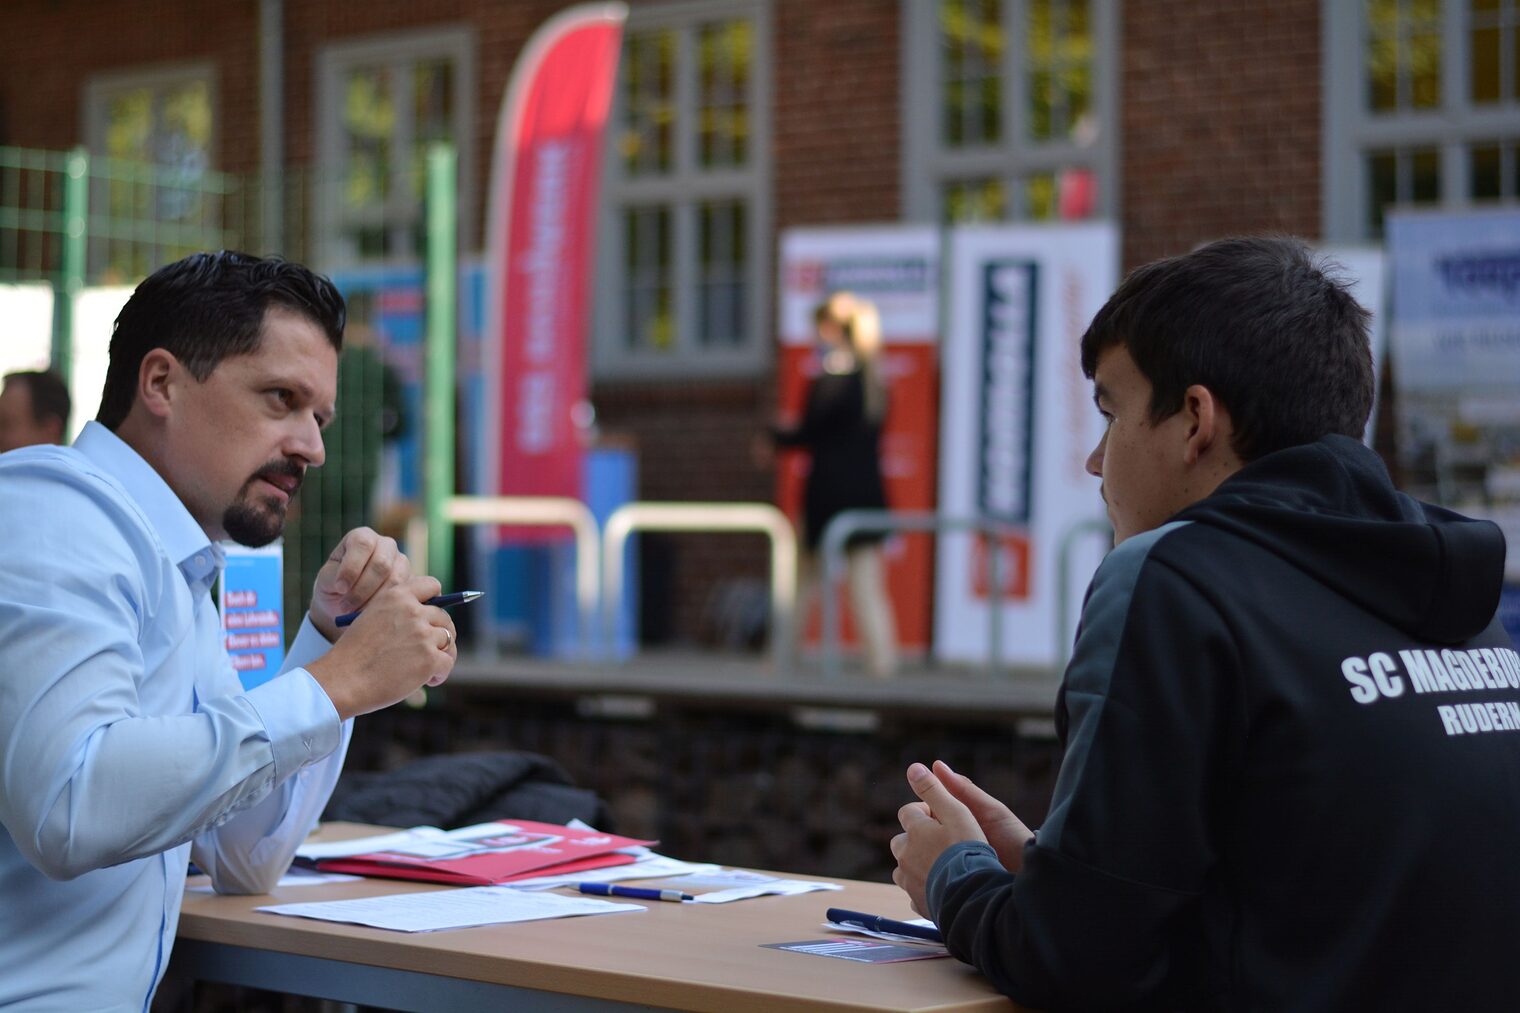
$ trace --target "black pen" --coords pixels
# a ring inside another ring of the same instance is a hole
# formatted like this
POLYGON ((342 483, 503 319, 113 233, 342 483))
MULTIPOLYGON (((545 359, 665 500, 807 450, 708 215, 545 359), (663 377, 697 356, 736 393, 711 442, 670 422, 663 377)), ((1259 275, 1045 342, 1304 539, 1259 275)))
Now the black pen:
MULTIPOLYGON (((433 597, 427 600, 423 604, 447 608, 473 601, 483 596, 485 591, 467 590, 449 593, 433 597)), ((336 627, 341 628, 350 626, 362 612, 356 611, 340 615, 334 620, 336 627)))
POLYGON ((938 929, 890 919, 876 915, 829 907, 826 912, 826 918, 833 923, 866 929, 871 931, 911 937, 938 943, 943 943, 943 937, 938 929))

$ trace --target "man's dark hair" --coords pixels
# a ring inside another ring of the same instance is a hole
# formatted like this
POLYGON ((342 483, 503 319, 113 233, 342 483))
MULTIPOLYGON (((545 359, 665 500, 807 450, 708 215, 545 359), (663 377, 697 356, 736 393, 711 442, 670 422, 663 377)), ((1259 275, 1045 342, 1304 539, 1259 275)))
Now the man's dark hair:
POLYGON ((3 384, 8 385, 14 382, 26 386, 30 397, 32 418, 35 423, 41 425, 51 418, 59 419, 61 433, 66 431, 71 408, 71 399, 67 386, 59 375, 51 371, 18 371, 3 376, 3 384))
POLYGON ((1326 265, 1317 263, 1304 243, 1287 237, 1243 237, 1216 241, 1187 254, 1150 263, 1132 272, 1094 318, 1081 341, 1082 369, 1091 379, 1102 351, 1121 344, 1153 387, 1150 412, 1154 424, 1181 410, 1186 389, 1197 383, 1209 389, 1229 412, 1234 430, 1233 449, 1245 461, 1334 433, 1361 439, 1376 391, 1368 332, 1370 316, 1326 265))
POLYGON ((133 402, 141 363, 148 352, 161 347, 175 356, 198 381, 205 381, 224 358, 254 353, 261 342, 266 311, 274 305, 306 317, 323 330, 334 348, 340 351, 346 316, 344 300, 332 282, 300 265, 275 257, 262 258, 238 252, 196 253, 156 271, 138 286, 116 319, 110 346, 110 360, 97 420, 114 431, 126 418, 133 402))

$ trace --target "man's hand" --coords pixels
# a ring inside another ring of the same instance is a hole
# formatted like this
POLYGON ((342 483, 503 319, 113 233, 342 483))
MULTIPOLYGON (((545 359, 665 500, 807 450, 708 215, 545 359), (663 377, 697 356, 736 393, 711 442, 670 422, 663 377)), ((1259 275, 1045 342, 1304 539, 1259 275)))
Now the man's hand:
POLYGON ((968 808, 1003 865, 1009 872, 1016 873, 1021 869, 1025 844, 1034 837, 1033 832, 1004 804, 983 790, 968 778, 954 771, 944 761, 935 761, 934 771, 944 788, 968 808))
POLYGON ((333 623, 337 616, 365 608, 380 591, 403 583, 412 577, 408 558, 401 553, 394 539, 380 535, 368 527, 359 527, 346 534, 321 568, 315 581, 310 616, 315 627, 331 642, 335 643, 345 633, 333 623))
POLYGON ((385 587, 369 599, 362 613, 328 653, 305 667, 328 695, 342 719, 377 710, 399 701, 423 685, 435 686, 446 680, 457 658, 454 623, 443 609, 422 604, 442 591, 436 578, 419 577, 385 587))
POLYGON ((921 764, 915 762, 907 769, 908 782, 922 801, 907 804, 899 810, 899 819, 904 831, 891 840, 891 851, 898 864, 893 873, 893 881, 908 894, 913 911, 930 918, 925 898, 927 876, 940 854, 953 845, 965 841, 986 841, 986 837, 970 809, 946 789, 937 777, 921 764))

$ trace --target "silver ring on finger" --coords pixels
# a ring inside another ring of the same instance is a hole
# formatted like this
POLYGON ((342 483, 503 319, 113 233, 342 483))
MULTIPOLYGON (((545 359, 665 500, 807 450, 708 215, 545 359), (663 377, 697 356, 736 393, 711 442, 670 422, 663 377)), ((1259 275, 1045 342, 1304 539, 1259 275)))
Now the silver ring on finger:
POLYGON ((445 629, 445 641, 441 649, 446 653, 450 648, 453 641, 453 636, 452 631, 445 629))

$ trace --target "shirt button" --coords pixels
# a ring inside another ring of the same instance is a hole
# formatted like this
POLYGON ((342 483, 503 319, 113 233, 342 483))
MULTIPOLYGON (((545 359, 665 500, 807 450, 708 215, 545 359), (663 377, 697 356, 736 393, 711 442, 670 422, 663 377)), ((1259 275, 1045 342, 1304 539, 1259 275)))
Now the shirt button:
POLYGON ((206 560, 204 554, 198 554, 195 558, 195 562, 198 567, 204 567, 206 564, 206 560))

